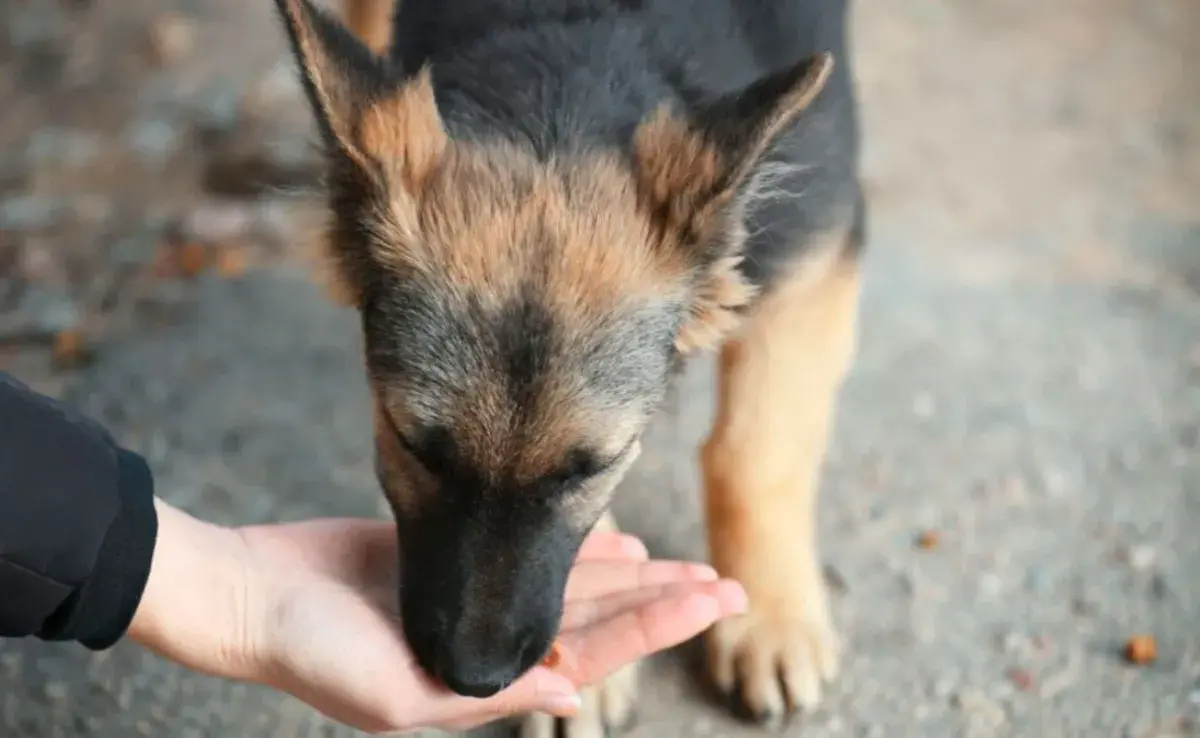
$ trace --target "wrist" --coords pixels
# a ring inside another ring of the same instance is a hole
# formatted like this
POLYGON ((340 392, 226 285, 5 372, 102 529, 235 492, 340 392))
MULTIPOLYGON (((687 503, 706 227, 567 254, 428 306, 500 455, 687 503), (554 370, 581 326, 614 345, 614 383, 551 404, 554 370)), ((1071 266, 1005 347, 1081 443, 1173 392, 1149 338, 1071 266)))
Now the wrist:
POLYGON ((127 633, 131 639, 164 657, 197 671, 220 677, 251 681, 256 674, 260 639, 252 612, 249 562, 244 541, 236 530, 201 521, 156 498, 155 503, 159 519, 159 533, 143 597, 127 633))

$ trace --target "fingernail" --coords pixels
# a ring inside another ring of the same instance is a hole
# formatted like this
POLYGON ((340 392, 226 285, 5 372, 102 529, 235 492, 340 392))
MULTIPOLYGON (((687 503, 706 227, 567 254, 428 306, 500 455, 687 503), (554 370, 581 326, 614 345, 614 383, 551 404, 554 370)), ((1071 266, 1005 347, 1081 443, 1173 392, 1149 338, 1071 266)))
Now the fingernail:
POLYGON ((690 570, 690 575, 693 580, 701 582, 715 581, 720 577, 715 569, 708 565, 700 564, 692 564, 690 570))
POLYGON ((564 693, 560 694, 550 694, 546 695, 543 701, 544 710, 560 716, 573 714, 582 708, 582 697, 577 693, 564 693))

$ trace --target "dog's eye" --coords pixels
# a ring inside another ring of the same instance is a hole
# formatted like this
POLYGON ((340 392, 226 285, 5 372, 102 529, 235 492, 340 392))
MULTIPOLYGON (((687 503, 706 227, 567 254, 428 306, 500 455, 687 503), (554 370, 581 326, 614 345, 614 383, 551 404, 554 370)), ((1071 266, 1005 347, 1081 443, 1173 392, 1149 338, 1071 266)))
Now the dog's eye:
POLYGON ((445 429, 437 428, 421 432, 417 441, 400 431, 393 419, 388 415, 387 420, 391 432, 400 447, 430 473, 436 476, 442 476, 449 467, 448 459, 451 449, 452 440, 445 429))
POLYGON ((575 449, 569 454, 566 462, 560 470, 550 476, 548 481, 561 488, 570 488, 581 484, 589 478, 599 473, 602 469, 603 464, 594 453, 586 449, 575 449))
POLYGON ((562 490, 569 490, 582 484, 589 479, 602 473, 619 462, 626 454, 636 441, 636 437, 628 442, 618 453, 606 458, 601 457, 593 451, 583 448, 576 448, 568 456, 566 461, 561 469, 548 477, 546 481, 562 490))

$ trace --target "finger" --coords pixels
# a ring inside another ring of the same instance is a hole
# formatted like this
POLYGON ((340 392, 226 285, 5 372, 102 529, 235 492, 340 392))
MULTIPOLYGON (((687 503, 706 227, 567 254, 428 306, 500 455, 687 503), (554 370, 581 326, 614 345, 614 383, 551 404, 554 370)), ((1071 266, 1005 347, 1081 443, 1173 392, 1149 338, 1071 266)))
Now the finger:
POLYGON ((636 611, 647 606, 656 601, 678 599, 689 594, 706 591, 706 582, 670 582, 634 589, 626 589, 595 598, 583 598, 568 603, 563 612, 560 630, 564 631, 581 630, 610 619, 622 613, 636 611))
POLYGON ((646 560, 650 556, 644 544, 636 537, 614 531, 598 530, 593 532, 584 540, 577 557, 579 561, 590 560, 646 560))
POLYGON ((717 582, 700 583, 686 589, 686 593, 652 601, 642 607, 622 612, 586 628, 565 632, 560 640, 563 658, 558 670, 578 685, 590 685, 602 680, 620 667, 646 656, 674 646, 697 635, 718 620, 746 612, 747 596, 740 584, 729 579, 717 582))
POLYGON ((596 563, 586 562, 576 565, 569 577, 564 597, 568 603, 578 600, 594 599, 616 593, 654 586, 677 583, 715 581, 719 576, 710 566, 691 562, 665 561, 643 562, 604 562, 596 563))

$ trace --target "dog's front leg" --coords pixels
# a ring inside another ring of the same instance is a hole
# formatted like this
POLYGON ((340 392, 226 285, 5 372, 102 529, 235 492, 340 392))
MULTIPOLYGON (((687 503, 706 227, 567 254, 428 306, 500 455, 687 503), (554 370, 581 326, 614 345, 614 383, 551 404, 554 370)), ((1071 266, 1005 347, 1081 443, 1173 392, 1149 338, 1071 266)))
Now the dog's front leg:
POLYGON ((816 522, 819 479, 840 386, 854 354, 858 297, 857 266, 843 262, 816 284, 805 274, 767 295, 741 331, 722 349, 717 418, 702 455, 706 486, 710 548, 719 574, 740 580, 749 592, 749 614, 714 626, 709 635, 710 670, 716 683, 741 709, 760 721, 776 720, 797 708, 811 709, 819 702, 822 682, 836 676, 840 646, 832 621, 816 541, 816 522))

